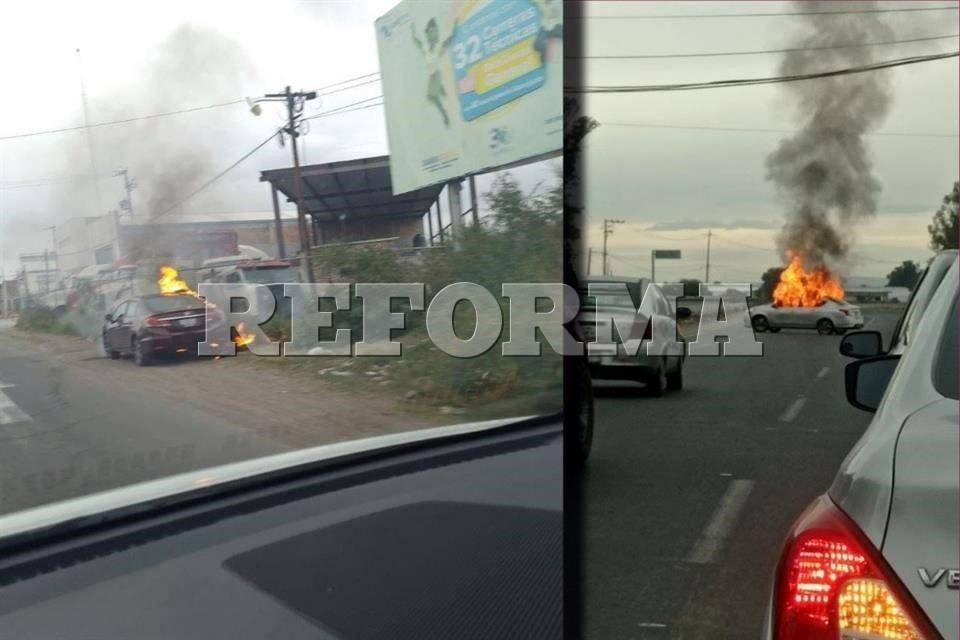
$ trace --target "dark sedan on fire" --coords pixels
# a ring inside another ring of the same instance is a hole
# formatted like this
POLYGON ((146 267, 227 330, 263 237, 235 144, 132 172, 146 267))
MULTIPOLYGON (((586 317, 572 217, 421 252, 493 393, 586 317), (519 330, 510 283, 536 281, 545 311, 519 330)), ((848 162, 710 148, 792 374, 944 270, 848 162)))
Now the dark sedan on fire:
POLYGON ((117 302, 105 318, 102 334, 104 352, 113 360, 124 354, 131 354, 139 366, 149 365, 157 356, 181 353, 197 354, 197 344, 203 340, 208 313, 212 324, 219 321, 219 315, 216 310, 208 308, 204 301, 192 295, 180 293, 146 295, 124 298, 117 302))

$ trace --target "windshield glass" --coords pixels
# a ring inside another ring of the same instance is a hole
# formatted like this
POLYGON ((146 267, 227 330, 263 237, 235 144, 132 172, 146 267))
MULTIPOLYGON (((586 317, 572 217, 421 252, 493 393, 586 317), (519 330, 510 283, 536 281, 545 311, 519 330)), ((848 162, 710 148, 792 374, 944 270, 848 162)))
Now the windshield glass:
POLYGON ((547 313, 563 276, 562 6, 558 1, 345 0, 339 3, 290 1, 279 8, 243 3, 160 4, 144 14, 120 11, 111 27, 93 11, 72 25, 70 36, 40 28, 51 16, 23 4, 24 19, 0 22, 25 25, 23 39, 0 38, 4 59, 31 60, 17 80, 25 95, 45 95, 54 76, 71 96, 42 111, 4 108, 3 135, 23 134, 16 152, 31 162, 1 162, 0 257, 4 302, 0 319, 0 514, 213 467, 344 442, 508 418, 558 414, 562 407, 561 343, 536 326, 512 326, 532 284, 541 288, 529 307, 547 313), (488 30, 503 49, 499 57, 466 37, 488 30), (468 69, 455 70, 456 58, 475 54, 468 69), (204 318, 172 312, 210 308, 204 318), (87 111, 77 116, 80 85, 87 111), (49 131, 65 121, 76 131, 49 131))
POLYGON ((580 297, 582 308, 586 309, 595 308, 619 308, 635 310, 632 299, 628 293, 618 293, 614 291, 599 293, 593 296, 589 295, 587 290, 580 289, 580 297))
POLYGON ((296 272, 292 268, 286 267, 263 267, 259 268, 243 268, 243 274, 247 282, 265 284, 295 282, 298 280, 296 272))

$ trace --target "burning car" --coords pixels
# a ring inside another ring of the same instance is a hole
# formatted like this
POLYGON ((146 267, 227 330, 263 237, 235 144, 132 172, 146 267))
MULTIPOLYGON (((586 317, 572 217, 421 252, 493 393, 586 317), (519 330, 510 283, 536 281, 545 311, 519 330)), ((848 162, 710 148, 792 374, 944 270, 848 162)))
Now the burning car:
POLYGON ((138 365, 147 366, 158 355, 182 353, 197 353, 197 344, 203 340, 207 323, 215 324, 221 320, 220 314, 200 299, 188 293, 165 293, 125 298, 117 302, 105 318, 102 334, 104 352, 112 359, 117 359, 123 354, 131 354, 138 365))
POLYGON ((826 267, 818 266, 807 272, 801 256, 793 256, 789 266, 782 271, 779 282, 773 292, 773 302, 752 308, 749 315, 753 329, 758 332, 777 332, 784 328, 815 329, 822 335, 837 333, 842 334, 848 330, 861 328, 864 324, 860 308, 845 301, 843 286, 834 278, 826 267))

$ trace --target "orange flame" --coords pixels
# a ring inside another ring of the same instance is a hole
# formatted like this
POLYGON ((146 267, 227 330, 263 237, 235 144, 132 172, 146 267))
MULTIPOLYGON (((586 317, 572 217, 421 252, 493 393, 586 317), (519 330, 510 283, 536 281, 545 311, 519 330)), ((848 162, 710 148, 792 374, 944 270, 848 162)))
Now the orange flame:
POLYGON ((161 293, 166 294, 186 293, 197 297, 197 293, 190 288, 185 281, 179 278, 179 274, 177 270, 169 266, 160 266, 161 276, 158 283, 161 293))
POLYGON ((805 270, 802 256, 792 254, 790 264, 781 272, 780 280, 773 292, 773 300, 778 306, 793 307, 810 307, 819 306, 828 298, 842 300, 844 296, 844 289, 838 280, 834 278, 828 269, 823 266, 814 267, 810 272, 805 270))
POLYGON ((236 336, 233 340, 237 347, 244 347, 252 343, 255 339, 255 335, 251 333, 247 333, 244 323, 240 321, 236 328, 236 336))

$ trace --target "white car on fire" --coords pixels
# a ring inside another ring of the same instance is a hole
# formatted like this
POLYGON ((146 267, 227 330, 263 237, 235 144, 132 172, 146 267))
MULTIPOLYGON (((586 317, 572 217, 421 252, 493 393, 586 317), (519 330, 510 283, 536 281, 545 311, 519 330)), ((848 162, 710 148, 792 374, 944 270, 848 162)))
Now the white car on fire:
POLYGON ((798 329, 815 329, 822 335, 837 333, 841 334, 849 330, 863 328, 863 316, 859 307, 837 298, 824 298, 817 306, 784 306, 773 302, 750 308, 750 319, 753 329, 757 332, 771 331, 775 333, 785 328, 798 329))

